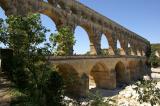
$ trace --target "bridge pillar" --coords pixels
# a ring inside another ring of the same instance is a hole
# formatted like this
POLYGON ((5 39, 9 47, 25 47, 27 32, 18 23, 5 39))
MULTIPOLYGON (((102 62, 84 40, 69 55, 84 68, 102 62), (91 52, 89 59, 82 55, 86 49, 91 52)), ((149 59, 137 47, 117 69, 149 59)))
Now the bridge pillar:
POLYGON ((116 41, 109 41, 109 50, 108 48, 109 55, 116 55, 117 54, 117 50, 116 41))
POLYGON ((118 86, 120 84, 126 83, 127 85, 130 81, 130 72, 127 68, 126 65, 121 62, 118 62, 115 67, 116 77, 115 76, 116 80, 116 85, 118 86))
POLYGON ((127 67, 126 70, 126 72, 125 77, 126 75, 124 83, 125 82, 127 84, 129 84, 131 81, 131 76, 130 71, 127 67))
POLYGON ((141 56, 141 52, 138 48, 137 53, 138 54, 136 55, 141 56))
POLYGON ((142 56, 145 56, 145 53, 142 49, 142 56))
POLYGON ((113 36, 108 39, 109 45, 109 51, 108 49, 109 55, 117 55, 117 43, 116 38, 114 33, 111 35, 113 36))
POLYGON ((130 55, 132 56, 136 55, 135 54, 133 50, 133 48, 130 48, 130 55))
POLYGON ((120 51, 120 55, 128 55, 128 40, 127 42, 128 39, 124 37, 126 36, 121 36, 120 39, 120 44, 121 46, 120 51), (126 39, 127 39, 127 40, 126 41, 126 39))
POLYGON ((90 36, 90 54, 92 55, 96 55, 100 54, 101 50, 100 43, 101 37, 101 33, 100 32, 96 32, 96 30, 94 34, 90 36))
POLYGON ((131 46, 133 53, 132 54, 136 56, 137 54, 137 50, 134 44, 131 44, 131 46))
POLYGON ((80 89, 79 96, 82 97, 86 97, 88 92, 89 92, 89 77, 84 73, 83 73, 80 79, 81 85, 79 89, 80 89))
POLYGON ((115 53, 113 47, 110 46, 108 50, 110 56, 111 55, 115 55, 115 53))

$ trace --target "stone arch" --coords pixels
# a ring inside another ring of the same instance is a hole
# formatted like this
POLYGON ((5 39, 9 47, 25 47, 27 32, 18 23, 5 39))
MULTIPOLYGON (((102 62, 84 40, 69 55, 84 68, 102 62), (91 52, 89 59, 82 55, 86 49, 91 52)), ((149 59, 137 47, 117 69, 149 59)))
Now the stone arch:
POLYGON ((104 55, 109 55, 108 48, 109 50, 109 46, 107 37, 103 34, 102 33, 101 40, 101 54, 104 55))
POLYGON ((99 33, 98 35, 96 29, 94 29, 92 25, 90 25, 92 24, 88 22, 90 21, 86 21, 85 19, 85 22, 82 18, 81 21, 77 23, 77 25, 82 27, 84 30, 85 28, 85 30, 87 33, 89 38, 90 44, 90 54, 93 55, 97 55, 98 54, 99 44, 98 44, 100 39, 98 38, 100 38, 99 35, 99 33))
POLYGON ((41 21, 43 26, 47 27, 46 28, 50 30, 50 32, 47 32, 46 35, 46 43, 49 43, 49 37, 51 36, 48 36, 52 33, 56 33, 57 31, 56 22, 55 24, 54 20, 52 20, 49 16, 42 14, 40 14, 41 21))
POLYGON ((79 54, 88 54, 86 55, 90 54, 90 41, 88 33, 85 29, 86 28, 84 28, 80 26, 76 26, 76 27, 74 31, 74 35, 76 42, 74 46, 74 53, 79 54))
POLYGON ((108 88, 109 81, 108 83, 108 81, 110 76, 109 75, 109 71, 108 67, 104 64, 100 62, 96 63, 93 67, 90 72, 90 82, 94 82, 93 83, 95 82, 96 87, 99 88, 108 88))
POLYGON ((45 0, 43 1, 49 3, 58 8, 62 9, 66 9, 66 8, 65 4, 63 0, 45 0))
POLYGON ((120 61, 116 63, 118 64, 115 65, 116 76, 116 80, 117 86, 122 85, 120 84, 125 83, 127 75, 126 77, 126 69, 124 64, 120 61))
POLYGON ((41 11, 37 12, 45 15, 46 15, 52 19, 56 25, 58 31, 59 27, 63 26, 64 22, 62 21, 60 17, 62 17, 59 15, 61 14, 51 9, 47 9, 43 11, 41 11))
POLYGON ((68 64, 60 64, 56 66, 58 67, 57 68, 59 75, 60 73, 60 77, 61 75, 63 79, 64 80, 66 92, 65 93, 69 96, 73 96, 80 95, 81 91, 80 93, 81 89, 81 85, 80 78, 79 74, 73 66, 68 64))

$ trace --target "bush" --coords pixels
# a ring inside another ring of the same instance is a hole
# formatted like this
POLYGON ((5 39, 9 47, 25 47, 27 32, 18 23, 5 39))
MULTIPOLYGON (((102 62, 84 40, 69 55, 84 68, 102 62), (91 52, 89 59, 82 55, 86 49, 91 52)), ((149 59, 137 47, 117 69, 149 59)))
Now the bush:
POLYGON ((7 19, 6 20, 7 25, 6 26, 4 22, 5 27, 4 27, 0 25, 0 32, 4 32, 2 33, 4 34, 0 33, 0 39, 3 44, 13 49, 13 58, 11 59, 12 65, 11 74, 13 81, 18 89, 25 95, 23 103, 22 102, 18 105, 23 106, 51 106, 55 105, 59 106, 62 100, 61 96, 63 96, 62 94, 62 90, 63 82, 59 75, 56 73, 54 68, 52 68, 45 56, 50 54, 49 47, 51 46, 47 44, 44 44, 45 40, 45 34, 49 31, 45 27, 41 25, 40 16, 39 14, 33 14, 25 17, 21 16, 11 16, 7 19), (43 47, 39 47, 40 44, 43 47))
POLYGON ((47 106, 53 106, 54 103, 54 106, 60 106, 62 105, 63 95, 63 81, 60 75, 55 71, 53 71, 50 76, 46 83, 46 90, 47 88, 46 93, 47 106))
POLYGON ((149 59, 149 63, 150 62, 152 67, 157 68, 159 65, 160 67, 159 63, 160 65, 160 59, 156 56, 155 51, 157 51, 153 48, 152 47, 151 54, 149 59))
POLYGON ((156 81, 150 80, 144 81, 146 80, 142 80, 140 83, 136 83, 137 87, 133 89, 135 89, 138 93, 139 95, 139 99, 140 103, 145 102, 149 102, 152 106, 157 104, 160 105, 160 90, 157 86, 156 88, 157 82, 156 81))

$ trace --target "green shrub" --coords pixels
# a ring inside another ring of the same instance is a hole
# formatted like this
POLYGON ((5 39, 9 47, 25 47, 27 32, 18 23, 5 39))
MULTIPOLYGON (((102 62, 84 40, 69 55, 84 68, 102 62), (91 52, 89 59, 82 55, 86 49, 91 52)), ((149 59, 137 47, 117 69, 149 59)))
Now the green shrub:
POLYGON ((53 106, 54 103, 54 106, 60 106, 62 105, 63 95, 63 81, 60 75, 55 71, 53 71, 50 76, 46 83, 46 90, 47 88, 46 93, 47 106, 53 106))
POLYGON ((159 66, 160 60, 156 55, 155 52, 156 50, 153 48, 152 47, 151 54, 149 60, 149 61, 151 64, 151 66, 155 68, 159 66))
POLYGON ((16 105, 23 106, 53 106, 54 104, 58 106, 62 100, 61 96, 63 96, 62 94, 62 90, 63 82, 58 74, 54 72, 55 70, 56 69, 52 68, 45 56, 50 54, 49 47, 51 46, 47 44, 44 44, 45 40, 46 40, 45 35, 48 31, 45 27, 41 25, 40 16, 39 14, 33 14, 24 17, 22 16, 11 16, 7 19, 6 20, 7 25, 6 26, 4 22, 5 27, 0 26, 0 32, 4 32, 2 33, 4 34, 0 33, 0 38, 1 42, 10 48, 14 49, 13 50, 12 64, 11 65, 12 67, 11 72, 12 70, 12 75, 11 75, 16 86, 25 96, 23 101, 16 105), (39 45, 44 45, 40 48, 39 45))
POLYGON ((147 80, 143 80, 139 83, 136 83, 137 87, 133 89, 135 89, 138 93, 139 95, 139 99, 137 99, 141 102, 139 103, 148 102, 152 105, 152 106, 157 104, 160 105, 160 90, 157 86, 156 88, 157 82, 152 80, 149 80, 145 81, 147 80))

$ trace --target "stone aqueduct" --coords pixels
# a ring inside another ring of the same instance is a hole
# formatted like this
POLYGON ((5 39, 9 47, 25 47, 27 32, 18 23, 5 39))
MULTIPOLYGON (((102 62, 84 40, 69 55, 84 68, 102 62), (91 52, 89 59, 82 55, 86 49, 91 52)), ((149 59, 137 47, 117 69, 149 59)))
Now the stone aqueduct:
MULTIPOLYGON (((88 34, 90 42, 90 52, 92 56, 76 56, 54 57, 49 57, 50 62, 57 65, 59 67, 59 71, 63 77, 69 80, 68 75, 73 77, 77 82, 68 86, 68 92, 70 91, 74 94, 84 96, 89 89, 89 80, 92 79, 95 81, 97 87, 110 89, 114 89, 120 83, 128 83, 132 81, 132 80, 136 80, 140 78, 145 74, 147 74, 149 69, 146 64, 147 60, 146 54, 150 47, 150 42, 133 32, 127 29, 113 21, 91 9, 82 4, 77 1, 73 0, 49 0, 46 2, 42 0, 0 0, 0 5, 3 9, 7 16, 12 14, 17 15, 19 14, 24 15, 28 13, 39 13, 44 14, 48 16, 55 22, 57 29, 63 26, 69 26, 70 30, 74 32, 76 26, 80 26, 84 28, 88 34), (101 51, 101 37, 103 33, 108 40, 109 47, 108 51, 110 56, 98 56, 101 51), (117 52, 117 40, 119 40, 121 46, 119 55, 117 52)), ((73 55, 73 48, 70 48, 70 54, 73 55)))

